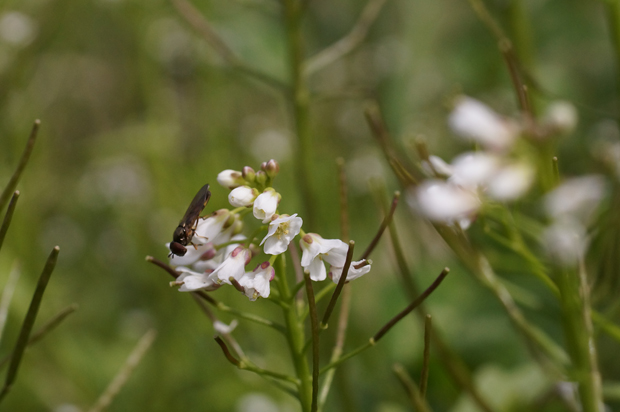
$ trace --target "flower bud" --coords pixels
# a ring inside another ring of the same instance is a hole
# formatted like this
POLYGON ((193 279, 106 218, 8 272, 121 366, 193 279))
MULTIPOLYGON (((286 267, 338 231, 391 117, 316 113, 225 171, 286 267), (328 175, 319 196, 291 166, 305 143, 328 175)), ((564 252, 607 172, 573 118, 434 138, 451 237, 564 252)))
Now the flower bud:
POLYGON ((267 181, 267 175, 263 170, 256 172, 256 183, 258 183, 260 185, 264 185, 267 181))
POLYGON ((223 171, 218 174, 217 180, 220 185, 229 189, 233 189, 240 186, 244 185, 246 182, 242 176, 243 173, 229 169, 223 171))
POLYGON ((246 181, 251 183, 255 181, 256 173, 251 167, 247 166, 245 166, 242 170, 242 175, 243 177, 246 181))
POLYGON ((234 207, 248 207, 252 205, 259 193, 257 189, 246 186, 241 186, 236 188, 231 191, 228 197, 229 203, 234 207))
POLYGON ((279 203, 281 199, 281 195, 272 188, 267 188, 264 192, 257 197, 254 203, 253 209, 253 213, 255 217, 265 223, 269 222, 276 211, 279 203))
POLYGON ((266 173, 268 177, 273 178, 279 173, 279 168, 280 170, 279 164, 273 159, 272 159, 267 162, 266 162, 261 165, 261 169, 266 173))

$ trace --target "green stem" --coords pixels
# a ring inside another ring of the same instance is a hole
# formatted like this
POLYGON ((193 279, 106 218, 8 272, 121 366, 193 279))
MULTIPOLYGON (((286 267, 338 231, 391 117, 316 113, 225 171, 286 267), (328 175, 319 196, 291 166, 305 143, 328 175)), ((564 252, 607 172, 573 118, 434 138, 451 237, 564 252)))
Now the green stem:
POLYGON ((609 25, 609 31, 613 48, 615 60, 616 60, 616 89, 619 97, 620 95, 620 3, 616 1, 607 1, 605 3, 609 25))
POLYGON ((296 156, 297 176, 303 199, 304 210, 303 215, 307 227, 314 227, 315 222, 314 213, 314 196, 310 178, 311 172, 314 168, 313 144, 309 127, 309 91, 304 74, 304 47, 301 26, 301 20, 304 2, 296 0, 283 0, 283 18, 286 29, 289 57, 289 65, 292 88, 290 98, 297 137, 296 156))
POLYGON ((572 362, 572 377, 578 384, 581 404, 584 412, 602 412, 602 395, 600 378, 596 363, 596 353, 592 333, 592 326, 590 320, 587 286, 584 275, 582 281, 576 269, 565 269, 560 271, 559 282, 561 294, 560 299, 566 340, 568 349, 572 362))
MULTIPOLYGON (((288 308, 283 308, 283 313, 285 320, 286 333, 287 341, 293 362, 295 371, 300 383, 299 386, 299 398, 303 412, 307 412, 311 411, 312 399, 312 381, 309 367, 307 359, 303 352, 303 348, 305 339, 304 334, 304 326, 293 305, 288 308)), ((277 266, 276 271, 278 280, 277 285, 280 291, 282 298, 286 300, 290 297, 290 291, 286 275, 286 265, 283 253, 275 262, 277 266)))

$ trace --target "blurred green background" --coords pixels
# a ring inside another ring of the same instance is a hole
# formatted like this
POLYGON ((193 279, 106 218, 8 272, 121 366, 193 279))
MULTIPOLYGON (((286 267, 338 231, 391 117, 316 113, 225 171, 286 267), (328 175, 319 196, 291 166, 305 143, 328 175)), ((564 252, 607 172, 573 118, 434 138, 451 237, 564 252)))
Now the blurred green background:
MULTIPOLYGON (((430 150, 448 159, 468 146, 452 137, 446 126, 447 101, 460 92, 477 97, 507 116, 519 113, 507 71, 494 39, 465 0, 389 0, 365 40, 355 51, 311 77, 310 129, 315 153, 311 174, 318 197, 316 204, 302 206, 296 178, 294 125, 285 99, 268 86, 230 69, 167 0, 26 0, 2 2, 0 8, 0 186, 8 181, 24 147, 33 119, 41 119, 41 130, 31 161, 18 188, 22 194, 0 257, 0 285, 18 260, 22 270, 0 350, 4 355, 11 350, 43 264, 53 245, 60 245, 60 259, 42 304, 38 325, 75 301, 80 309, 26 354, 16 384, 1 410, 74 412, 91 406, 126 359, 139 338, 151 327, 159 332, 156 341, 109 409, 115 411, 295 411, 296 402, 256 376, 228 365, 213 339, 213 328, 189 296, 168 287, 168 275, 143 260, 148 254, 165 260, 166 244, 193 194, 207 181, 214 191, 207 212, 227 206, 227 190, 215 184, 218 171, 237 169, 275 158, 282 168, 275 185, 282 196, 281 210, 289 213, 312 208, 317 222, 304 230, 339 237, 335 158, 344 157, 350 186, 351 236, 362 251, 381 221, 381 213, 367 186, 371 177, 385 181, 389 191, 399 189, 364 121, 365 98, 378 98, 390 130, 398 138, 426 135, 430 150)), ((485 3, 511 36, 517 34, 511 23, 515 7, 526 13, 518 28, 523 62, 542 88, 534 98, 539 108, 556 99, 570 100, 579 108, 580 128, 561 143, 562 171, 568 175, 597 169, 589 150, 598 139, 618 138, 615 58, 603 2, 493 0, 485 3)), ((523 410, 520 401, 541 396, 550 387, 494 297, 467 275, 426 223, 410 214, 404 202, 395 217, 408 259, 419 286, 426 287, 445 265, 453 272, 428 303, 436 324, 474 372, 482 391, 505 411, 523 410)), ((398 412, 410 410, 408 399, 391 370, 393 362, 401 362, 417 380, 421 364, 423 328, 413 316, 404 320, 377 346, 348 362, 337 374, 327 410, 398 412)), ((287 83, 289 74, 286 41, 279 1, 266 0, 193 2, 233 51, 248 64, 287 83)), ((408 303, 396 274, 396 265, 386 237, 375 253, 372 273, 353 283, 353 304, 347 348, 357 347, 408 303)), ((312 56, 347 33, 360 15, 365 2, 345 0, 335 2, 309 1, 303 23, 306 56, 312 56)), ((284 339, 274 333, 243 321, 233 334, 256 363, 274 369, 289 367, 284 339)), ((509 276, 532 303, 525 313, 562 343, 557 305, 537 285, 521 281, 516 267, 509 276)), ((474 411, 433 356, 428 398, 435 411, 474 411)), ((278 308, 266 301, 250 302, 229 287, 214 296, 233 306, 279 320, 278 308)), ((620 364, 610 355, 601 354, 605 379, 620 380, 620 364)), ((325 359, 333 341, 333 332, 322 337, 325 359)))

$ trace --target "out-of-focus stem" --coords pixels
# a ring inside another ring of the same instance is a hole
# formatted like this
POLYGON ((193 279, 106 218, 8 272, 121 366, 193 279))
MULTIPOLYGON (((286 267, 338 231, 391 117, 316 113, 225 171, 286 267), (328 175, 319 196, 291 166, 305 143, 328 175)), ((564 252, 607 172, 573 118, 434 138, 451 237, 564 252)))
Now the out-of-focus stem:
POLYGON ((404 367, 400 364, 395 364, 393 367, 393 371, 403 386, 407 393, 412 403, 415 408, 416 412, 430 412, 430 409, 423 397, 421 391, 409 375, 404 367))
POLYGON ((2 248, 3 242, 8 231, 12 218, 20 193, 19 191, 15 191, 12 197, 4 219, 2 224, 0 227, 0 249, 2 248))
MULTIPOLYGON (((611 41, 616 62, 616 80, 617 100, 620 100, 620 3, 616 1, 605 1, 605 5, 607 12, 607 16, 609 24, 609 32, 611 37, 611 41)), ((620 107, 616 109, 620 112, 620 107)), ((620 106, 620 102, 616 105, 620 106)))
POLYGON ((41 302, 49 280, 57 262, 60 247, 56 246, 49 255, 43 270, 39 278, 38 282, 25 318, 22 324, 21 329, 14 348, 6 377, 5 383, 0 393, 0 400, 2 400, 10 390, 17 376, 22 357, 30 339, 30 335, 36 319, 41 302))
POLYGON ((581 405, 584 412, 602 412, 604 408, 602 401, 601 379, 598 370, 596 356, 596 345, 593 338, 589 304, 589 289, 585 275, 580 276, 577 269, 562 269, 559 274, 560 298, 566 341, 568 349, 572 362, 572 377, 578 384, 581 405))
POLYGON ((289 58, 289 66, 291 81, 290 103, 291 103, 297 141, 295 149, 296 165, 296 174, 303 198, 303 216, 307 227, 315 227, 315 209, 314 194, 310 177, 314 166, 314 149, 309 127, 309 92, 304 73, 304 47, 301 26, 301 20, 303 9, 303 2, 296 0, 282 0, 284 25, 285 24, 289 58))
POLYGON ((40 124, 40 120, 36 119, 34 123, 26 146, 14 173, 6 186, 0 195, 0 211, 3 210, 11 195, 15 190, 20 179, 23 171, 27 165, 35 144, 40 124))
POLYGON ((432 329, 432 316, 427 314, 425 318, 424 341, 423 361, 421 374, 420 381, 420 394, 423 400, 426 396, 426 392, 428 381, 429 372, 430 356, 430 348, 432 329))
POLYGON ((90 412, 99 412, 104 411, 108 407, 127 381, 138 364, 153 342, 156 336, 156 331, 153 328, 145 333, 127 359, 121 368, 118 373, 110 383, 104 392, 89 411, 90 412))
MULTIPOLYGON (((455 383, 468 393, 475 404, 482 410, 486 412, 493 412, 486 400, 482 397, 474 383, 470 371, 465 363, 448 345, 443 339, 439 331, 433 329, 430 335, 431 341, 439 353, 438 357, 455 383)), ((412 279, 412 275, 405 258, 398 236, 395 223, 392 221, 389 226, 389 231, 393 249, 395 254, 400 276, 407 296, 412 300, 419 294, 416 286, 412 279)), ((427 312, 423 303, 421 304, 416 311, 419 317, 425 319, 427 312)), ((387 207, 383 201, 384 196, 381 196, 381 201, 378 203, 382 206, 384 214, 388 213, 387 207)))

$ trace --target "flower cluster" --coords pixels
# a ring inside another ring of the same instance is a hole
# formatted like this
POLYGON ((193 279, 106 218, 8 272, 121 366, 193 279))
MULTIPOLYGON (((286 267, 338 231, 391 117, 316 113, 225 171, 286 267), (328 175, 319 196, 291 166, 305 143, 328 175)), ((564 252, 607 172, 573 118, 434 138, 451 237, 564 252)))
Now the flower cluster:
MULTIPOLYGON (((527 156, 516 156, 513 152, 522 128, 518 122, 502 117, 477 100, 467 97, 460 97, 447 122, 456 135, 474 142, 481 146, 481 151, 461 153, 449 165, 437 156, 430 156, 423 164, 423 169, 431 178, 422 183, 410 197, 410 203, 426 217, 433 221, 451 224, 457 223, 466 229, 486 200, 505 202, 516 200, 528 191, 534 179, 535 171, 527 156)), ((553 119, 553 130, 560 130, 557 114, 553 119)))
MULTIPOLYGON (((273 265, 277 256, 285 252, 295 237, 301 235, 300 245, 302 252, 301 265, 313 281, 323 281, 327 276, 325 262, 330 264, 329 277, 337 283, 341 277, 345 263, 348 245, 339 239, 325 239, 314 233, 305 233, 302 229, 303 219, 296 214, 280 214, 278 209, 282 197, 272 186, 272 182, 279 172, 279 164, 274 160, 261 164, 261 170, 255 171, 247 165, 241 171, 225 170, 218 174, 217 180, 219 184, 231 190, 228 199, 233 209, 220 209, 198 220, 191 243, 195 246, 189 248, 184 256, 171 256, 170 263, 181 275, 171 284, 179 287, 179 291, 215 290, 225 284, 233 285, 253 301, 260 297, 267 298, 270 294, 270 282, 277 276, 273 265), (250 238, 243 237, 243 218, 251 212, 254 218, 265 224, 250 238), (251 260, 262 252, 270 258, 258 264, 253 271, 245 271, 251 260), (261 231, 267 231, 260 243, 254 243, 261 231)), ((367 260, 351 262, 346 281, 353 280, 369 272, 371 266, 367 260)))

